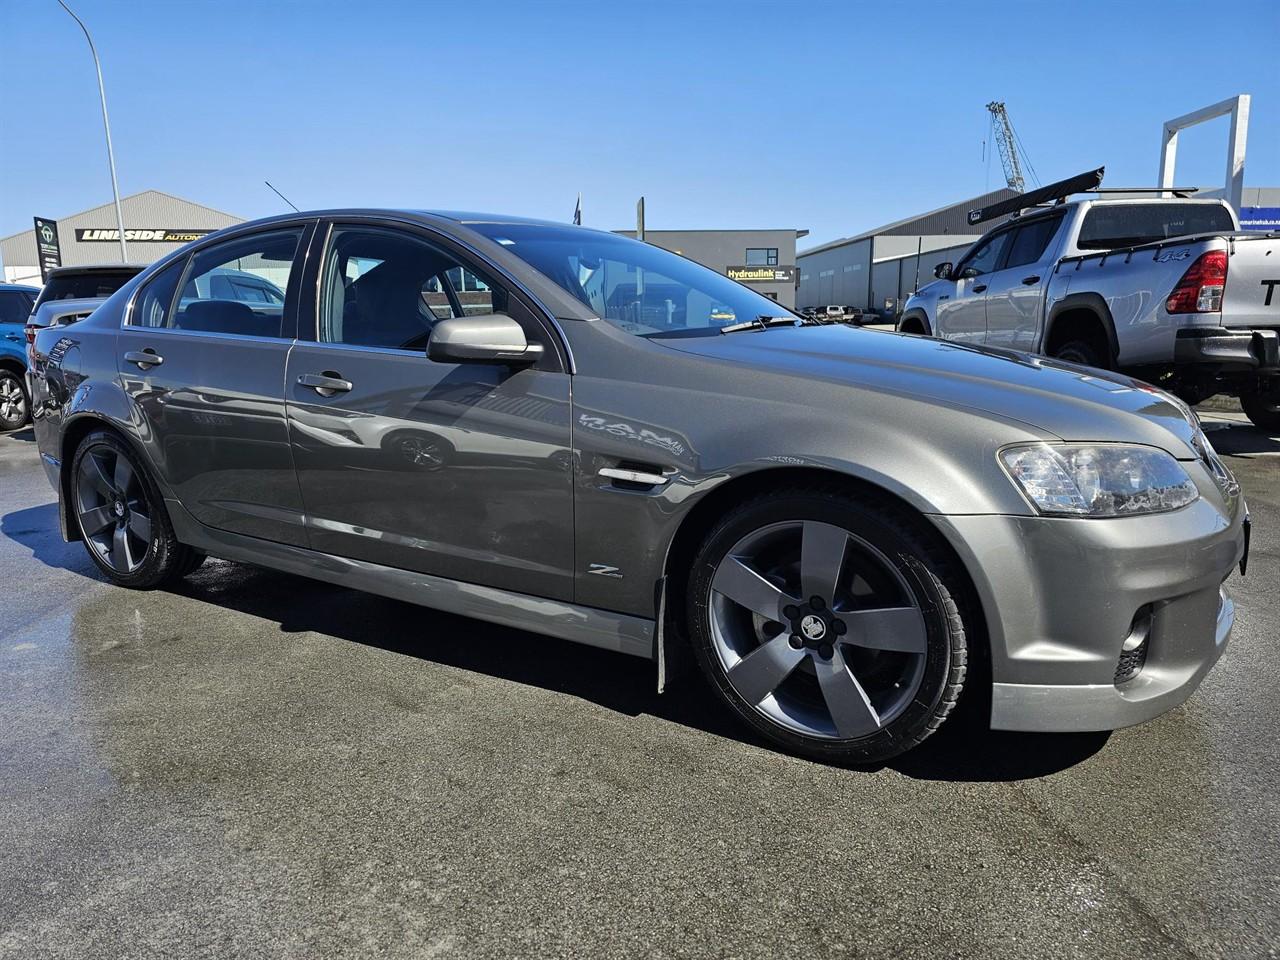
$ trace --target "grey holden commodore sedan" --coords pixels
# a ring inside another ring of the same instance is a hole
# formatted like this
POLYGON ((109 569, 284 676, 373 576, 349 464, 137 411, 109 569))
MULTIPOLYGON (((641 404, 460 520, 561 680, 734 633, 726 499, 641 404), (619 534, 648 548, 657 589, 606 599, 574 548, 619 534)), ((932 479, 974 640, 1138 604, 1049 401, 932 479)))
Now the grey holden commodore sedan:
POLYGON ((773 745, 839 763, 880 760, 913 747, 937 729, 965 696, 984 706, 995 728, 1038 731, 1103 730, 1147 720, 1186 700, 1225 648, 1235 611, 1222 583, 1247 554, 1248 519, 1240 491, 1185 404, 1132 379, 1038 358, 906 335, 808 323, 752 290, 670 252, 609 233, 512 217, 343 209, 246 223, 202 239, 155 264, 78 326, 40 332, 32 352, 37 439, 68 540, 80 539, 102 573, 120 587, 155 588, 192 572, 207 555, 260 565, 657 661, 660 678, 677 645, 689 645, 715 699, 773 745), (208 278, 232 271, 259 277, 284 296, 224 298, 208 278))

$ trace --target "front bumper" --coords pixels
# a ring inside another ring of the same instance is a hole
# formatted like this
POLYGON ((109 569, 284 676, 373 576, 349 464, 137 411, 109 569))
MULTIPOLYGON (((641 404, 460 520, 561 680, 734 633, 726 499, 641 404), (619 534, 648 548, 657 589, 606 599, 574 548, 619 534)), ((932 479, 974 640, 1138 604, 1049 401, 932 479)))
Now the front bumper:
POLYGON ((1223 584, 1245 552, 1245 507, 1239 495, 1224 496, 1210 481, 1199 481, 1202 495, 1199 501, 1173 513, 1108 520, 1064 519, 984 515, 934 518, 969 568, 983 608, 990 643, 993 690, 991 725, 998 729, 1057 732, 1107 730, 1143 722, 1176 707, 1190 696, 1221 654, 1230 636, 1235 610, 1223 584), (1132 679, 1115 681, 1124 643, 1139 622, 1146 624, 1145 663, 1132 679))
POLYGON ((1208 364, 1264 371, 1280 370, 1280 329, 1246 329, 1215 327, 1192 327, 1178 330, 1175 339, 1174 359, 1177 364, 1208 364))

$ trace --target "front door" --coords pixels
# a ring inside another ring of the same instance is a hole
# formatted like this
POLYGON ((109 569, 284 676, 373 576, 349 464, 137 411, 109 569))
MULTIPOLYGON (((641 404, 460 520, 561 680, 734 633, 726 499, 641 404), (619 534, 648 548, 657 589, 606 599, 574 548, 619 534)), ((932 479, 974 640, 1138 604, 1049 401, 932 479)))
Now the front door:
POLYGON ((1017 227, 1013 232, 1003 264, 988 277, 986 318, 987 322, 986 344, 1024 351, 1033 351, 1037 338, 1043 306, 1044 292, 1053 269, 1057 245, 1053 240, 1064 218, 1059 214, 1033 219, 1017 227))
POLYGON ((311 545, 318 551, 544 597, 571 599, 574 568, 570 438, 570 382, 548 333, 528 303, 436 238, 384 226, 336 223, 316 268, 321 271, 313 329, 292 350, 285 379, 289 426, 311 545), (429 361, 424 350, 433 324, 446 317, 505 312, 522 323, 531 342, 544 343, 544 358, 533 367, 429 361))
POLYGON ((977 344, 984 343, 987 328, 986 307, 988 276, 999 263, 1008 240, 1008 232, 1003 232, 992 236, 972 249, 953 271, 954 289, 946 299, 939 297, 936 308, 937 335, 948 340, 977 344))
POLYGON ((163 480, 195 519, 211 527, 284 543, 305 545, 306 538, 285 420, 283 388, 286 359, 293 337, 299 281, 295 262, 301 262, 312 223, 300 222, 229 239, 176 261, 141 288, 118 340, 118 372, 144 421, 137 427, 163 480), (274 292, 269 299, 240 294, 231 280, 274 292))

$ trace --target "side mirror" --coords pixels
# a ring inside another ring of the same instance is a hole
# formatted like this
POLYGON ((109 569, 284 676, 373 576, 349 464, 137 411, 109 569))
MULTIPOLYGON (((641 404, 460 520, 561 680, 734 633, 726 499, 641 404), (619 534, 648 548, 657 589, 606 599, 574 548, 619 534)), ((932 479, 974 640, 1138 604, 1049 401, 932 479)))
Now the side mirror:
POLYGON ((937 264, 934 269, 934 276, 938 279, 950 279, 953 267, 953 263, 948 261, 937 264))
POLYGON ((521 326, 514 319, 502 314, 487 314, 452 318, 440 321, 433 328, 427 344, 427 356, 434 361, 456 363, 493 363, 532 364, 541 357, 544 348, 539 344, 529 344, 521 326))

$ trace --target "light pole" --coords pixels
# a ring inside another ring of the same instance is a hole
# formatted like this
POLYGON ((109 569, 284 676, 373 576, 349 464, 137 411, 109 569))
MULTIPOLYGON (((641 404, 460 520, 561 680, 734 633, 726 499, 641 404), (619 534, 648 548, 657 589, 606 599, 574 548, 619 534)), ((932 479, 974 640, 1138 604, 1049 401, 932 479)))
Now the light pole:
POLYGON ((84 33, 94 60, 100 95, 109 165, 115 206, 118 224, 121 261, 128 263, 125 234, 125 230, 118 187, 104 86, 100 62, 90 34, 84 23, 63 0, 58 0, 59 4, 77 23, 84 33))

